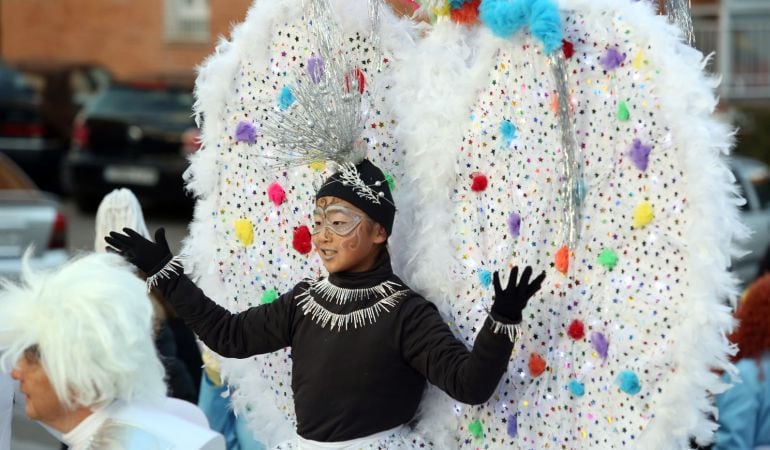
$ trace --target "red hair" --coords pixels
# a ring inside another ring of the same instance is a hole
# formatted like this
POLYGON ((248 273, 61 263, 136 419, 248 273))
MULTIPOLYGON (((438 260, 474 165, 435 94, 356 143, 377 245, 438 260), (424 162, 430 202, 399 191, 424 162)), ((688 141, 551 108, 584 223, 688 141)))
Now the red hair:
POLYGON ((770 350, 770 274, 763 276, 751 285, 738 306, 735 316, 739 320, 738 328, 729 336, 730 341, 738 345, 738 353, 734 356, 734 361, 748 358, 757 359, 770 350))

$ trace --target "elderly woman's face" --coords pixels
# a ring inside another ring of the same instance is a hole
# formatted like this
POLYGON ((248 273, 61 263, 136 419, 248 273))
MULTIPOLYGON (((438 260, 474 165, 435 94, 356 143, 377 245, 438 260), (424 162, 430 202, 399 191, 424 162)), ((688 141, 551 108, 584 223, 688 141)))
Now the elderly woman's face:
POLYGON ((26 405, 26 415, 31 419, 43 422, 48 425, 55 423, 67 414, 67 410, 60 402, 40 361, 40 357, 35 348, 27 350, 19 360, 11 373, 12 377, 20 382, 20 391, 25 395, 26 405))

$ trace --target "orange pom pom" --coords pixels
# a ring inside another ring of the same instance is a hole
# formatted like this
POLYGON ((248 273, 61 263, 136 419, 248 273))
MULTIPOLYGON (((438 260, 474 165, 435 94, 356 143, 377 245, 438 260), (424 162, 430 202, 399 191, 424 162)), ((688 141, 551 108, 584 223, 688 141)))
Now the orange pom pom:
POLYGON ((556 252, 555 257, 555 266, 557 270, 563 274, 567 274, 569 267, 569 250, 567 246, 563 246, 556 252))
POLYGON ((472 0, 465 3, 459 8, 451 11, 450 16, 451 16, 451 20, 459 24, 470 25, 477 23, 479 14, 478 10, 481 0, 472 0))

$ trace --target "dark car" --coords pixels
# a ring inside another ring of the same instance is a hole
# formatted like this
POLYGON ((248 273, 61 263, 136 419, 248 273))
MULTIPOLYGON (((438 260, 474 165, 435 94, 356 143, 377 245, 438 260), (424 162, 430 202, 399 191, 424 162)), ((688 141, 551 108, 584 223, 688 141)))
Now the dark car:
POLYGON ((192 117, 193 98, 189 87, 145 82, 141 83, 116 83, 105 90, 84 108, 75 120, 72 147, 67 157, 65 175, 70 192, 80 209, 92 211, 105 194, 118 187, 129 187, 144 203, 193 204, 184 189, 182 175, 188 165, 187 156, 199 149, 199 132, 192 117))
POLYGON ((45 191, 62 192, 61 173, 61 164, 70 144, 73 120, 77 113, 86 102, 111 82, 111 74, 99 65, 83 63, 69 63, 49 61, 25 61, 2 67, 0 78, 11 81, 0 86, 0 150, 12 159, 45 191))

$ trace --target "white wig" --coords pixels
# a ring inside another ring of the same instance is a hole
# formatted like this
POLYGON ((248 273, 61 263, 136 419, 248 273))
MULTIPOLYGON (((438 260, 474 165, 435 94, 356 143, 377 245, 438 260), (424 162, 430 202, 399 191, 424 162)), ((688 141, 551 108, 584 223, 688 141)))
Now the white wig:
POLYGON ((116 399, 129 401, 160 402, 165 395, 164 370, 155 350, 151 331, 152 309, 144 284, 120 256, 104 253, 87 255, 71 261, 53 272, 33 272, 27 263, 28 252, 25 258, 21 282, 17 284, 7 280, 0 282, 0 364, 7 372, 29 347, 37 346, 42 365, 60 401, 69 408, 104 404, 116 399))
POLYGON ((104 239, 111 231, 120 231, 125 227, 131 228, 144 237, 150 239, 149 233, 144 218, 140 203, 132 191, 126 188, 120 188, 112 191, 103 198, 97 210, 95 224, 95 231, 94 250, 97 252, 103 252, 106 246, 104 239))

